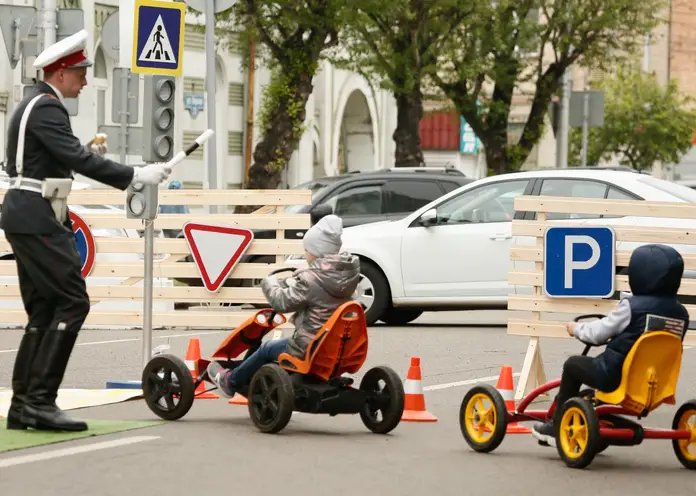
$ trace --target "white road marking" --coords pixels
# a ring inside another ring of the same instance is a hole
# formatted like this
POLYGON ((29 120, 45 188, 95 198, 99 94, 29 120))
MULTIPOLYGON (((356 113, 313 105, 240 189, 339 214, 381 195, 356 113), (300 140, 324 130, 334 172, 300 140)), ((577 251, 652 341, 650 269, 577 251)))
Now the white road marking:
MULTIPOLYGON (((487 376, 489 377, 478 378, 467 380, 448 383, 432 385, 423 387, 423 391, 430 391, 450 388, 475 384, 482 382, 487 382, 497 380, 500 376, 487 376)), ((513 377, 518 377, 521 373, 512 373, 513 377)))
MULTIPOLYGON (((87 346, 109 344, 113 344, 129 342, 137 342, 141 341, 141 338, 124 338, 126 339, 109 340, 81 343, 77 343, 76 346, 87 346)), ((212 331, 208 332, 191 333, 157 336, 153 336, 153 339, 163 339, 183 337, 190 337, 206 335, 219 334, 227 331, 212 331)), ((0 354, 9 353, 16 353, 19 349, 8 349, 4 350, 0 350, 0 354)))
POLYGON ((68 456, 118 447, 159 439, 159 436, 133 436, 120 439, 89 444, 81 446, 50 451, 29 455, 0 459, 0 468, 4 468, 14 466, 41 461, 68 456))

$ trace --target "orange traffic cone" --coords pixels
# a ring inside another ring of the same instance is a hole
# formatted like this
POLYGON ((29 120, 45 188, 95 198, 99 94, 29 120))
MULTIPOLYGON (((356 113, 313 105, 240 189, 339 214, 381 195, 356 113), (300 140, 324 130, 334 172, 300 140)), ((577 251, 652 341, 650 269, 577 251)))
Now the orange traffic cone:
POLYGON ((413 422, 435 422, 439 419, 426 410, 424 396, 421 381, 420 357, 411 357, 411 363, 404 386, 405 394, 405 407, 400 421, 413 422))
POLYGON ((237 393, 236 393, 233 398, 229 399, 228 402, 229 404, 242 405, 247 405, 248 403, 248 399, 243 396, 237 393))
MULTIPOLYGON (((502 396, 505 401, 506 407, 508 412, 514 412, 515 408, 513 378, 512 371, 512 367, 507 365, 502 367, 496 387, 498 391, 502 396)), ((530 429, 521 425, 516 422, 512 422, 507 425, 506 433, 511 434, 522 434, 531 433, 530 429)))
MULTIPOLYGON (((185 360, 193 378, 196 380, 198 375, 196 371, 196 361, 201 358, 200 344, 198 336, 190 339, 185 360)), ((212 392, 206 392, 204 382, 201 382, 195 391, 195 399, 219 399, 219 396, 212 392)))

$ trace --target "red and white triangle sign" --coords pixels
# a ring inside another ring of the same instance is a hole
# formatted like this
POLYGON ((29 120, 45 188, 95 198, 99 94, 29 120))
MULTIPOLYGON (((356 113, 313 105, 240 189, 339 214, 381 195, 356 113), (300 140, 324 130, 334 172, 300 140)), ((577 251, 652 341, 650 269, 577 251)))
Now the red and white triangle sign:
POLYGON ((252 230, 224 226, 187 222, 183 227, 183 232, 192 256, 201 276, 204 287, 210 292, 217 292, 248 248, 254 237, 252 230))

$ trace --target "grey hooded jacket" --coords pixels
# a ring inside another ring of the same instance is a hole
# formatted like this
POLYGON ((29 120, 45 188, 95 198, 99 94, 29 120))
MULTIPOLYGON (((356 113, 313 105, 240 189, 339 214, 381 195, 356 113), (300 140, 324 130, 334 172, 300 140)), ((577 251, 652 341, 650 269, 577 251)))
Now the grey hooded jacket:
POLYGON ((288 345, 288 352, 295 357, 303 359, 308 345, 317 333, 339 306, 350 300, 358 285, 360 273, 359 257, 346 253, 326 255, 317 259, 305 269, 298 270, 290 277, 279 281, 274 275, 264 279, 261 284, 262 291, 273 310, 284 313, 294 312, 291 322, 295 327, 295 331, 288 345))

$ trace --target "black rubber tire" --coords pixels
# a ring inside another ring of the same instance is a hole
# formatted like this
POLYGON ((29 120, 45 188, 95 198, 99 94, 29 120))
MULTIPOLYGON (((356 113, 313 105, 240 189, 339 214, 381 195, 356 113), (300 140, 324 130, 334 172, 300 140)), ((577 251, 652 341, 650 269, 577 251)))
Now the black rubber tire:
POLYGON ((290 420, 294 409, 294 388, 289 374, 276 363, 263 365, 253 376, 248 390, 248 409, 250 417, 255 425, 261 432, 270 434, 279 432, 286 427, 290 420), (275 412, 271 418, 265 420, 262 416, 262 410, 272 402, 276 404, 275 412))
POLYGON ((366 322, 369 327, 377 322, 391 306, 391 294, 388 282, 382 272, 372 263, 364 260, 360 260, 361 274, 370 281, 374 289, 374 300, 372 305, 365 313, 366 322))
POLYGON ((389 398, 388 404, 386 408, 375 410, 371 408, 368 402, 364 404, 360 414, 361 419, 364 425, 371 431, 378 434, 386 434, 390 432, 398 426, 404 411, 405 405, 405 394, 402 380, 394 370, 386 366, 378 366, 370 369, 361 380, 359 389, 369 395, 372 392, 378 391, 379 381, 384 381, 385 387, 381 391, 387 393, 389 398), (374 418, 378 410, 382 413, 382 420, 378 421, 374 418))
POLYGON ((560 418, 562 419, 566 412, 571 409, 579 410, 584 418, 587 434, 587 442, 585 450, 579 457, 575 458, 568 456, 564 450, 559 433, 562 421, 555 425, 556 433, 556 443, 557 451, 560 457, 568 467, 572 468, 581 469, 587 467, 593 460, 604 443, 601 438, 599 430, 599 420, 595 410, 590 402, 583 398, 576 397, 568 399, 562 406, 560 418))
POLYGON ((392 326, 398 326, 405 325, 415 320, 423 314, 423 310, 408 308, 389 307, 379 319, 386 324, 392 326))
POLYGON ((496 449, 502 442, 506 434, 507 424, 507 408, 504 399, 498 390, 489 384, 480 384, 471 388, 466 394, 463 399, 460 407, 459 418, 460 429, 464 438, 467 443, 474 451, 482 453, 489 453, 496 449), (468 431, 465 418, 468 405, 474 396, 479 394, 487 396, 493 404, 496 422, 492 435, 488 440, 482 443, 475 440, 468 431))
POLYGON ((177 420, 186 415, 192 406, 195 398, 194 380, 185 362, 178 357, 170 354, 154 356, 147 364, 143 370, 141 378, 144 398, 150 410, 162 419, 172 421, 177 420), (174 404, 173 389, 177 389, 171 380, 171 372, 179 379, 179 391, 178 404, 174 404), (166 408, 157 402, 168 394, 171 401, 166 408), (165 378, 155 377, 160 369, 164 370, 165 378), (169 373, 169 380, 166 379, 169 373))
MULTIPOLYGON (((696 399, 690 399, 681 405, 674 416, 672 424, 672 429, 676 430, 678 428, 679 422, 686 412, 690 412, 696 415, 696 399)), ((684 455, 679 445, 679 440, 673 438, 672 443, 673 450, 680 463, 686 468, 690 470, 696 470, 696 461, 688 460, 684 455)))

